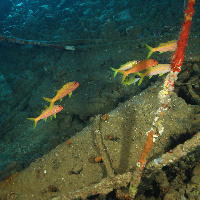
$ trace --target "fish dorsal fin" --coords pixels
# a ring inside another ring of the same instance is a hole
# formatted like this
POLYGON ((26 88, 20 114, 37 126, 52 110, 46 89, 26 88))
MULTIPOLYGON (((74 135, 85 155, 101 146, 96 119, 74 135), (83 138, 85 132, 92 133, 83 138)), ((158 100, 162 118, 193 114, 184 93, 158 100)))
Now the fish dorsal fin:
POLYGON ((159 74, 159 76, 161 76, 165 74, 166 73, 163 73, 159 74))
POLYGON ((172 41, 169 41, 165 43, 159 43, 159 47, 165 45, 169 45, 169 43, 172 43, 176 41, 174 40, 170 40, 172 41))
POLYGON ((52 120, 52 116, 50 116, 51 121, 52 120))
POLYGON ((178 42, 175 40, 171 40, 166 43, 169 43, 178 42))
POLYGON ((58 95, 59 91, 60 90, 56 90, 56 95, 58 95))
POLYGON ((59 99, 61 103, 62 99, 63 98, 59 99))
POLYGON ((69 93, 69 97, 71 97, 72 93, 73 92, 69 93))
POLYGON ((45 110, 48 109, 48 106, 46 105, 44 106, 45 110))

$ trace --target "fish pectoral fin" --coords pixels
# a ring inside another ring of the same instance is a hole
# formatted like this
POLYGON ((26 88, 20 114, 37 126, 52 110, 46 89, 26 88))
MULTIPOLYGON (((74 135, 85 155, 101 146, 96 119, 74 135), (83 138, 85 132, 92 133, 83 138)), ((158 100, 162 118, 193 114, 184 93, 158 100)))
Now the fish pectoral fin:
POLYGON ((149 79, 153 78, 151 77, 153 76, 149 76, 149 79))
POLYGON ((61 103, 62 99, 63 98, 59 99, 61 103))
POLYGON ((141 85, 142 82, 145 76, 143 74, 139 80, 138 85, 138 86, 141 85))
POLYGON ((53 117, 56 118, 56 114, 53 114, 53 117))
POLYGON ((73 92, 69 93, 69 97, 71 97, 72 93, 73 92))
POLYGON ((52 116, 50 116, 51 121, 52 120, 52 116))
POLYGON ((47 118, 42 119, 46 122, 47 118))
POLYGON ((160 51, 158 52, 161 54, 164 52, 160 51))

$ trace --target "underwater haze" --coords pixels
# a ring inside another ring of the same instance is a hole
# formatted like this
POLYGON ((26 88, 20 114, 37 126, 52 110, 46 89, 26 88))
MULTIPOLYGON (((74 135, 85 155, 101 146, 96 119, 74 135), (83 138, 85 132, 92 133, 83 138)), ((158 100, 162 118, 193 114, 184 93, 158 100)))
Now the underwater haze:
MULTIPOLYGON (((25 199, 26 194, 31 199, 50 199, 65 192, 82 188, 101 181, 107 174, 103 161, 96 162, 94 158, 100 156, 99 149, 93 129, 96 116, 100 114, 103 127, 102 139, 113 170, 115 174, 120 174, 134 170, 141 151, 131 154, 132 142, 138 146, 144 147, 147 128, 156 110, 157 100, 157 94, 162 86, 164 80, 170 70, 170 65, 179 37, 184 18, 184 12, 188 3, 186 0, 169 0, 165 1, 155 0, 52 0, 0 0, 0 126, 0 182, 0 198, 4 199, 8 194, 15 193, 14 199, 25 199), (22 184, 20 177, 32 176, 33 164, 37 175, 33 175, 30 193, 26 193, 30 188, 22 189, 26 183, 22 184), (58 163, 50 156, 57 154, 57 149, 61 152, 62 145, 66 145, 66 153, 58 163), (48 163, 51 168, 52 175, 46 180, 40 172, 48 163), (86 179, 81 173, 85 170, 84 166, 88 166, 86 179), (16 176, 16 188, 12 188, 12 179, 16 176), (66 171, 61 166, 64 159, 67 163, 66 171), (71 181, 65 183, 59 182, 63 177, 71 181), (164 68, 160 66, 155 69, 156 64, 165 64, 164 68), (42 189, 37 186, 37 181, 41 183, 42 189), (133 107, 129 108, 129 102, 133 103, 133 107), (39 163, 45 160, 49 162, 44 164, 39 163), (60 180, 53 180, 57 175, 60 180)), ((195 12, 193 17, 183 65, 176 84, 173 97, 178 100, 172 106, 172 119, 178 124, 171 128, 170 117, 164 126, 169 134, 167 144, 163 145, 162 151, 154 150, 150 158, 155 158, 187 140, 200 131, 200 57, 199 49, 200 43, 200 4, 198 0, 194 6, 195 12)), ((189 193, 200 188, 199 180, 195 182, 195 186, 188 185, 193 175, 193 169, 198 166, 199 157, 196 153, 191 160, 183 160, 184 166, 175 172, 167 167, 168 187, 172 189, 177 181, 181 190, 176 189, 176 194, 182 199, 199 198, 200 194, 189 193), (186 190, 186 184, 190 191, 186 190)), ((136 199, 150 199, 162 199, 166 195, 152 175, 148 184, 143 184, 136 199)), ((115 191, 109 195, 101 197, 94 197, 94 199, 116 199, 115 191)))

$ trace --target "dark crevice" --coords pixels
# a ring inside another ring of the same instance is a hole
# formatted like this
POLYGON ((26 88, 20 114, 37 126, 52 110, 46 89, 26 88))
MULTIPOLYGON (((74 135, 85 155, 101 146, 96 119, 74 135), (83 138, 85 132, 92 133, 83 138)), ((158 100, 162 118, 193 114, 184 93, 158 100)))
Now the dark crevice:
POLYGON ((169 144, 168 148, 165 150, 168 151, 175 148, 177 145, 182 144, 186 141, 190 139, 191 137, 192 139, 193 134, 192 134, 188 132, 184 134, 181 134, 179 138, 173 138, 171 135, 170 138, 171 144, 169 144))
POLYGON ((177 94, 178 96, 179 97, 180 97, 185 100, 186 103, 192 105, 197 105, 195 101, 192 100, 187 94, 188 93, 184 93, 186 92, 181 88, 180 88, 177 94))

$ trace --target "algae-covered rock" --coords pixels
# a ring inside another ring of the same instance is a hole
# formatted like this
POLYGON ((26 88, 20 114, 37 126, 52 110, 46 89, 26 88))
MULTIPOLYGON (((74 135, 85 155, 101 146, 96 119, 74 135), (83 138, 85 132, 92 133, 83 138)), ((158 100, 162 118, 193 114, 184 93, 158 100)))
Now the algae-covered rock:
POLYGON ((200 186, 200 166, 198 165, 194 168, 191 180, 191 182, 200 186))
POLYGON ((108 19, 104 25, 102 30, 101 37, 103 39, 112 41, 114 40, 118 40, 116 39, 120 38, 120 34, 119 30, 115 29, 117 25, 115 22, 115 21, 108 19))
MULTIPOLYGON (((42 199, 53 198, 54 194, 47 192, 42 192, 51 185, 57 185, 57 195, 61 195, 72 191, 83 188, 92 184, 99 183, 103 178, 107 176, 107 172, 103 162, 101 163, 91 162, 91 157, 95 158, 100 155, 96 134, 100 134, 104 150, 109 159, 112 170, 116 173, 124 173, 135 168, 145 144, 147 137, 146 133, 151 129, 154 118, 159 105, 158 95, 159 89, 159 84, 150 89, 147 89, 139 95, 132 98, 124 103, 120 104, 117 108, 108 113, 106 121, 98 121, 98 127, 96 123, 84 129, 71 138, 70 143, 65 142, 57 147, 41 158, 34 162, 25 170, 21 172, 12 180, 12 184, 7 185, 4 187, 0 188, 0 192, 3 196, 10 192, 19 194, 19 198, 23 199, 23 196, 32 197, 36 199, 42 199)), ((194 116, 195 112, 192 106, 186 104, 184 100, 173 93, 171 106, 166 115, 163 119, 162 123, 164 130, 163 134, 157 139, 149 156, 149 160, 159 157, 164 153, 174 141, 177 141, 188 131, 196 129, 191 122, 195 121, 194 116)), ((58 127, 55 120, 52 127, 47 131, 40 126, 36 133, 30 137, 37 137, 38 141, 37 146, 40 140, 41 135, 43 131, 47 136, 58 127)), ((165 199, 177 198, 178 193, 172 189, 165 195, 165 199)), ((71 121, 70 117, 67 121, 71 121)), ((34 147, 32 143, 32 151, 34 147)), ((63 114, 62 118, 66 117, 63 114)), ((20 151, 17 155, 20 156, 20 151)))
POLYGON ((141 26, 128 26, 130 27, 126 28, 126 33, 128 37, 135 39, 142 35, 142 34, 144 31, 143 27, 141 26))

